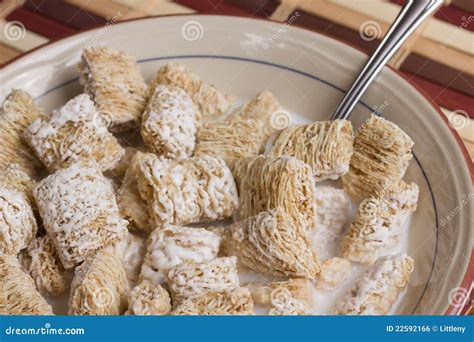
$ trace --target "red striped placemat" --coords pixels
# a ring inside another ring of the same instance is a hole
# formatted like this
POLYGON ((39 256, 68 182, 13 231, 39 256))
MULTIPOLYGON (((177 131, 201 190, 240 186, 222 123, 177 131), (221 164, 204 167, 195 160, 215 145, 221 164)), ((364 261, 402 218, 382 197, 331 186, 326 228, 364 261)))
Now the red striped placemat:
MULTIPOLYGON (((298 11, 298 15, 292 24, 320 32, 353 45, 368 53, 373 51, 398 12, 405 0, 330 0, 184 0, 169 1, 159 0, 66 0, 2 0, 0 4, 0 24, 3 34, 0 40, 0 64, 5 63, 17 56, 47 42, 92 26, 103 25, 113 18, 118 21, 151 15, 197 13, 206 13, 268 18, 275 21, 284 22, 298 11), (21 36, 8 37, 8 29, 14 26, 23 29, 21 36)), ((391 61, 391 65, 409 77, 414 84, 421 88, 440 106, 449 111, 461 116, 466 124, 458 130, 474 158, 474 34, 474 1, 450 0, 437 12, 435 16, 414 34, 412 38, 391 61)))

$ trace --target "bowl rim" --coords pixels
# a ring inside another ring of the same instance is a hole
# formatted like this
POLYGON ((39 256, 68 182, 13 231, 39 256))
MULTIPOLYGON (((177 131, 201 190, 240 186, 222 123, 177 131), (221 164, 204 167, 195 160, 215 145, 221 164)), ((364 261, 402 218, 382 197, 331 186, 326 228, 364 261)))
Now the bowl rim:
MULTIPOLYGON (((449 120, 432 98, 428 95, 426 91, 412 81, 402 72, 387 64, 386 67, 400 77, 414 88, 430 105, 438 114, 445 123, 460 148, 465 160, 465 163, 470 175, 471 180, 471 184, 474 184, 474 164, 458 132, 449 125, 449 120)), ((113 24, 114 26, 135 21, 164 18, 167 17, 182 17, 187 16, 192 17, 196 16, 227 17, 266 22, 276 24, 282 24, 282 22, 274 21, 266 17, 251 17, 240 14, 225 15, 210 13, 185 13, 181 14, 172 14, 144 16, 122 20, 113 24)), ((104 24, 95 24, 88 27, 51 40, 17 56, 0 66, 1 70, 13 64, 21 59, 27 58, 31 54, 39 50, 77 35, 104 27, 104 24)), ((318 32, 298 24, 292 22, 292 26, 314 34, 318 34, 324 36, 350 48, 354 49, 369 57, 366 51, 354 44, 342 40, 342 39, 330 36, 324 32, 318 32)), ((468 266, 460 285, 461 288, 470 289, 474 278, 474 249, 473 247, 469 260, 468 266)), ((467 297, 464 305, 459 306, 452 302, 445 311, 445 315, 451 314, 458 315, 468 307, 470 303, 467 297)))
MULTIPOLYGON (((410 80, 407 76, 397 69, 387 63, 386 67, 402 78, 414 88, 430 103, 433 108, 442 118, 446 124, 460 147, 465 159, 467 167, 471 176, 471 180, 474 185, 474 164, 459 134, 450 126, 445 114, 441 111, 439 107, 424 89, 410 80)), ((169 14, 144 16, 122 20, 114 24, 114 26, 129 22, 138 21, 149 19, 156 19, 166 17, 197 16, 228 17, 239 18, 258 21, 268 22, 276 24, 281 23, 268 18, 258 17, 249 17, 239 14, 225 15, 210 13, 185 13, 181 14, 169 14)), ((1 70, 39 50, 48 46, 83 33, 101 28, 106 25, 95 24, 88 27, 65 35, 58 38, 54 38, 45 43, 38 46, 13 58, 1 65, 0 70, 1 70)), ((329 35, 324 32, 317 32, 298 24, 293 23, 290 25, 306 31, 324 36, 356 50, 369 57, 369 54, 357 45, 350 43, 329 35)))

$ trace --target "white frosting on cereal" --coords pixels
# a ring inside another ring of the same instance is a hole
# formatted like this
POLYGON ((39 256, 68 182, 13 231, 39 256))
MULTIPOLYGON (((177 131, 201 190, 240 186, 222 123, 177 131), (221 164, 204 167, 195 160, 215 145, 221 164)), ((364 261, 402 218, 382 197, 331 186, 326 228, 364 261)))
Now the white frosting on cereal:
POLYGON ((49 170, 59 169, 80 161, 97 161, 102 171, 111 168, 123 157, 124 152, 113 135, 108 132, 105 120, 99 113, 88 95, 81 94, 68 101, 63 107, 54 111, 48 120, 38 119, 29 126, 27 131, 26 136, 36 153, 49 170))
POLYGON ((192 156, 195 147, 196 139, 196 135, 201 115, 195 106, 192 100, 184 90, 174 87, 169 87, 165 85, 158 85, 147 106, 143 116, 141 131, 143 139, 152 151, 160 155, 170 158, 186 158, 192 156))
POLYGON ((155 284, 162 283, 165 279, 166 272, 171 268, 187 261, 200 262, 210 260, 216 257, 219 250, 220 242, 219 236, 203 228, 180 227, 168 225, 167 227, 155 229, 151 234, 148 241, 147 252, 141 273, 141 279, 148 280, 155 284))
POLYGON ((35 187, 34 194, 42 218, 46 229, 50 233, 59 255, 65 267, 69 268, 84 260, 87 256, 111 242, 118 240, 126 231, 127 221, 120 218, 112 186, 96 167, 74 164, 68 168, 59 170, 46 178, 35 187))
POLYGON ((29 242, 33 239, 37 231, 37 224, 31 207, 28 199, 25 194, 17 190, 6 187, 0 185, 0 255, 5 254, 16 254, 26 247, 29 242))
POLYGON ((403 253, 403 254, 382 257, 368 270, 364 274, 339 301, 336 307, 336 313, 343 314, 374 315, 382 315, 388 312, 400 293, 407 284, 410 276, 413 270, 413 259, 403 253))
POLYGON ((222 159, 208 156, 197 157, 184 160, 170 160, 150 154, 140 162, 138 177, 138 188, 142 197, 147 203, 151 215, 158 227, 168 223, 178 225, 199 222, 207 222, 222 219, 231 216, 233 211, 238 205, 237 189, 230 170, 222 159))
POLYGON ((186 262, 172 268, 168 273, 167 278, 170 289, 174 300, 179 301, 188 298, 192 296, 210 291, 229 291, 238 288, 240 284, 236 266, 237 258, 234 256, 230 257, 223 257, 199 263, 190 262, 186 262))

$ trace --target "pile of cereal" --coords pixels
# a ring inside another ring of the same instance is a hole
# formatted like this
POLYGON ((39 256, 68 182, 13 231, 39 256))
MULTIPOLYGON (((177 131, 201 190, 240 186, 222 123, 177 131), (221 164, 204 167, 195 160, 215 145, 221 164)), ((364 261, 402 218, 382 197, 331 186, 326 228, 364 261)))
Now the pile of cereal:
POLYGON ((332 314, 387 314, 408 283, 414 268, 414 260, 405 254, 397 254, 408 216, 417 209, 419 186, 402 180, 411 157, 412 140, 397 125, 374 115, 355 132, 349 120, 324 121, 284 128, 272 124, 275 114, 285 111, 274 95, 265 89, 236 109, 233 96, 217 89, 184 65, 168 64, 161 67, 147 86, 134 56, 105 47, 91 47, 84 50, 79 67, 82 92, 51 113, 43 113, 24 90, 13 89, 4 101, 0 115, 0 131, 4 144, 0 152, 0 315, 46 315, 59 312, 50 298, 66 295, 68 315, 317 315, 317 293, 327 295, 342 285, 347 290, 332 307, 332 314), (138 134, 140 139, 126 139, 138 134))

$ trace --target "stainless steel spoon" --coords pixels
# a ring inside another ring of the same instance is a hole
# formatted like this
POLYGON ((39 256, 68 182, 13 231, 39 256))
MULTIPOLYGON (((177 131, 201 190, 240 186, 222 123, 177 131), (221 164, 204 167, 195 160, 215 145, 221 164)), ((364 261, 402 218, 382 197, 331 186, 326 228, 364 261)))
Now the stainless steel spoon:
POLYGON ((365 91, 376 77, 384 66, 415 29, 438 8, 442 5, 443 0, 407 0, 406 3, 380 44, 367 62, 331 117, 332 120, 347 118, 365 91))

